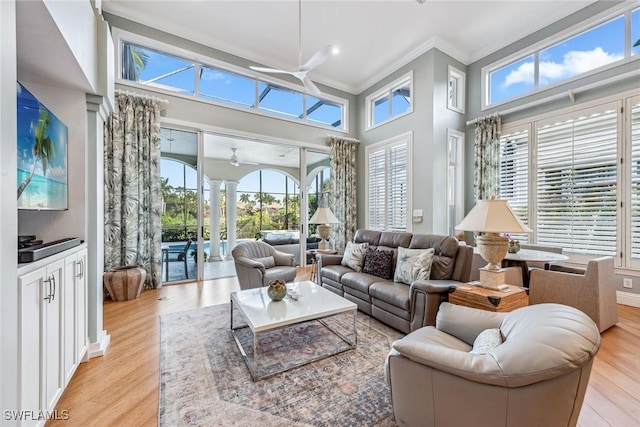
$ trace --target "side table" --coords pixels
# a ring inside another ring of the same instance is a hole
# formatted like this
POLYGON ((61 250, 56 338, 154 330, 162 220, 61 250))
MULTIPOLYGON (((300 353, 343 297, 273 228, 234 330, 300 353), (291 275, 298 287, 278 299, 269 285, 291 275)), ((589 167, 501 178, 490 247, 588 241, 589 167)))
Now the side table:
POLYGON ((311 273, 310 280, 315 282, 318 273, 317 270, 317 263, 316 254, 337 254, 337 251, 333 250, 325 250, 313 249, 309 249, 306 253, 308 257, 310 257, 312 261, 312 269, 311 273))
POLYGON ((450 303, 497 312, 508 312, 528 305, 528 296, 526 291, 516 286, 509 285, 509 292, 497 291, 483 288, 466 283, 452 287, 453 291, 449 294, 448 298, 450 303))

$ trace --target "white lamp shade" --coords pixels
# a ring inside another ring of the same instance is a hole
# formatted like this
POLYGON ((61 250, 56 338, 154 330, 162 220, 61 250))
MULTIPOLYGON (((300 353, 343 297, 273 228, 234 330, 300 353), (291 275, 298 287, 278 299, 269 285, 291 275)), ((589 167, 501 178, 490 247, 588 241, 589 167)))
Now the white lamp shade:
POLYGON ((454 228, 461 230, 490 233, 519 233, 532 232, 532 230, 521 221, 514 213, 506 200, 496 199, 493 198, 489 200, 479 200, 463 220, 463 221, 454 228))
POLYGON ((309 221, 310 224, 336 224, 340 222, 328 207, 319 207, 309 221))

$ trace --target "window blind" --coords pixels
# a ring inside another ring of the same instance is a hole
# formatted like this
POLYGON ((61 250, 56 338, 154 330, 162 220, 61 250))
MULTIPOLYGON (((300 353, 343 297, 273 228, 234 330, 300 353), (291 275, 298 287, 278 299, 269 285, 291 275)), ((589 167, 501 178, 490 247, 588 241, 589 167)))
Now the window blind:
MULTIPOLYGON (((502 136, 500 143, 500 152, 501 156, 500 165, 500 199, 506 199, 516 215, 526 224, 529 224, 528 212, 529 158, 529 129, 506 134, 502 136)), ((525 233, 521 234, 513 234, 512 238, 524 242, 528 242, 528 235, 525 233)))
POLYGON ((537 127, 537 221, 538 243, 559 246, 570 252, 616 256, 617 198, 617 108, 607 109, 537 127))
POLYGON ((408 148, 407 141, 403 141, 384 145, 368 151, 368 228, 373 230, 400 231, 406 231, 408 214, 408 148))
POLYGON ((631 258, 636 260, 640 259, 640 98, 637 96, 631 104, 630 122, 631 148, 631 161, 629 166, 631 171, 631 197, 630 201, 631 245, 631 258))

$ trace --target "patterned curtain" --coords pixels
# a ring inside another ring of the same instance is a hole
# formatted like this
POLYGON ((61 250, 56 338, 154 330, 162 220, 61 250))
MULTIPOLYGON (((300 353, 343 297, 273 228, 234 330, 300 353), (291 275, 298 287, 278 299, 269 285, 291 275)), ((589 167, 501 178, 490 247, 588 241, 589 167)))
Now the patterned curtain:
POLYGON ((475 159, 474 182, 474 194, 475 200, 484 200, 488 199, 493 195, 499 197, 500 152, 500 140, 501 118, 496 114, 479 119, 475 126, 475 159))
POLYGON ((359 141, 335 137, 330 137, 328 142, 330 146, 332 185, 329 207, 341 224, 332 225, 331 239, 334 245, 334 249, 341 253, 343 252, 347 242, 352 241, 354 235, 357 228, 357 208, 356 204, 357 194, 357 181, 356 177, 357 159, 357 149, 359 141))
POLYGON ((161 284, 161 194, 159 169, 160 157, 160 100, 129 94, 117 94, 116 99, 116 111, 110 115, 104 126, 105 239, 105 270, 122 265, 141 265, 147 270, 146 288, 159 288, 161 284))

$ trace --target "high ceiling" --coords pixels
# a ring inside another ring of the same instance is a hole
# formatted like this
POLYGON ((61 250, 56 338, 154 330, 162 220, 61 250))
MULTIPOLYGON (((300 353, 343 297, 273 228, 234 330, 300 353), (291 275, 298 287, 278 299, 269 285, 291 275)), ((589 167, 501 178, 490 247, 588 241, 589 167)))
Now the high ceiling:
MULTIPOLYGON (((409 61, 435 46, 466 64, 473 62, 590 4, 594 0, 500 1, 447 1, 425 0, 422 4, 415 0, 302 0, 302 62, 306 60, 326 44, 333 44, 340 48, 340 54, 331 58, 308 74, 313 80, 351 93, 357 94, 409 61)), ((292 69, 298 66, 298 0, 215 0, 185 1, 103 0, 103 9, 108 12, 212 47, 269 67, 292 69)))

